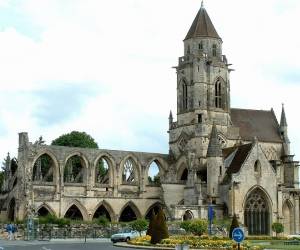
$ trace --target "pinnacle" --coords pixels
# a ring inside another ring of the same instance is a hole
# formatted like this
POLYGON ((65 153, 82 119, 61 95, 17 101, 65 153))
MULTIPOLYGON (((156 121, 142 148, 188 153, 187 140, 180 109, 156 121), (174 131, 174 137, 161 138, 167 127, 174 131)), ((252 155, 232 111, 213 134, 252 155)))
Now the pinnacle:
POLYGON ((219 141, 217 133, 217 129, 215 123, 214 123, 212 127, 211 136, 210 134, 210 139, 207 151, 207 157, 222 157, 222 149, 220 144, 219 141))

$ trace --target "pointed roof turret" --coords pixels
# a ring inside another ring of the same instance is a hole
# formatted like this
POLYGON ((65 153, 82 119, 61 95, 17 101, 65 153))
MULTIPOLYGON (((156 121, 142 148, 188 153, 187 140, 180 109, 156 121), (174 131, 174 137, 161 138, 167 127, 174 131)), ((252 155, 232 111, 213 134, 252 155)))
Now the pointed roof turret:
POLYGON ((209 37, 214 38, 221 39, 218 34, 208 14, 203 5, 203 1, 202 1, 200 10, 198 12, 186 36, 184 40, 191 39, 189 38, 204 37, 209 37))
POLYGON ((223 156, 222 151, 221 144, 220 146, 219 140, 217 134, 217 129, 215 123, 214 123, 212 127, 211 136, 210 134, 210 139, 207 151, 207 157, 221 157, 223 156))
POLYGON ((172 119, 173 121, 173 117, 172 112, 170 109, 169 118, 170 119, 172 119))
POLYGON ((286 114, 285 116, 284 104, 282 104, 282 110, 281 114, 280 127, 287 127, 286 114))

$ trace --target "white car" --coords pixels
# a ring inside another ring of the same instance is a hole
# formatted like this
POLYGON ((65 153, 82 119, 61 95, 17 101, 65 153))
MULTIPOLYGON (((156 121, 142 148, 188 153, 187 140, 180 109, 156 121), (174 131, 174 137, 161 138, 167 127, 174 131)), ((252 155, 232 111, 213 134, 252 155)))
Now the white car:
MULTIPOLYGON (((140 233, 137 231, 133 230, 129 228, 123 228, 125 229, 121 229, 117 234, 113 234, 111 237, 111 240, 113 243, 121 241, 128 241, 135 238, 140 236, 140 233)), ((145 235, 145 232, 142 232, 141 235, 145 235)))

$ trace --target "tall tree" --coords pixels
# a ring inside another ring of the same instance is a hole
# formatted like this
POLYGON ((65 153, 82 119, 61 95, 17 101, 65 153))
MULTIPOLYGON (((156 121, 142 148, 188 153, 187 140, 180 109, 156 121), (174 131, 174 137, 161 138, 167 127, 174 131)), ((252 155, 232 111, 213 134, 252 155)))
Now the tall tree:
POLYGON ((56 139, 52 141, 51 145, 64 146, 72 147, 91 148, 98 148, 98 144, 95 141, 91 136, 84 132, 73 131, 70 133, 61 135, 61 136, 56 139))
POLYGON ((168 228, 167 228, 165 215, 162 208, 160 207, 158 212, 156 216, 155 223, 153 226, 152 231, 151 240, 151 244, 155 244, 160 243, 162 239, 165 239, 169 237, 168 228))
POLYGON ((235 213, 234 216, 233 215, 231 226, 230 225, 229 238, 233 239, 232 238, 232 233, 235 228, 239 227, 239 223, 236 215, 235 213))
POLYGON ((5 176, 4 175, 4 170, 3 172, 0 168, 0 192, 3 191, 2 188, 5 176))

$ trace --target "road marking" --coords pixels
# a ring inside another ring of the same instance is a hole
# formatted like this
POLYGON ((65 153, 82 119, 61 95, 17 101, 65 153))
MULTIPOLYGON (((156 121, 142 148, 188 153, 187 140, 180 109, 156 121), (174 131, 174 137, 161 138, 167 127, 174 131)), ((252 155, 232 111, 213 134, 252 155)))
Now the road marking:
POLYGON ((43 248, 42 246, 42 250, 51 250, 51 249, 44 246, 43 248))

